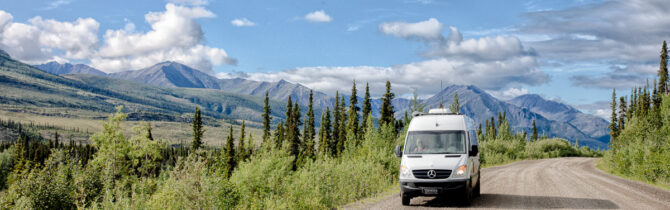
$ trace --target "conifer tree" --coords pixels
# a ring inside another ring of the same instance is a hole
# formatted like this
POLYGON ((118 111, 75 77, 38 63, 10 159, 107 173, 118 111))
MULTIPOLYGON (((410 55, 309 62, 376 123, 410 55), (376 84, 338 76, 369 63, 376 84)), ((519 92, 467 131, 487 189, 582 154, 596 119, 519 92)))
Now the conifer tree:
POLYGON ((533 120, 532 123, 532 131, 531 140, 533 141, 537 141, 538 139, 538 131, 537 129, 535 120, 533 120))
MULTIPOLYGON (((270 124, 272 119, 271 114, 271 109, 269 105, 269 100, 268 91, 266 91, 264 102, 264 112, 262 116, 263 118, 263 135, 262 140, 265 145, 270 137, 270 124)), ((310 92, 310 98, 311 96, 311 90, 310 92)))
POLYGON ((460 104, 459 100, 458 93, 455 93, 454 96, 453 102, 450 106, 450 111, 453 113, 460 113, 460 104))
POLYGON ((620 131, 624 130, 625 128, 625 123, 627 119, 627 113, 628 115, 627 108, 626 100, 622 95, 619 99, 619 111, 618 126, 620 131))
POLYGON ((304 148, 305 155, 306 157, 314 159, 314 148, 315 142, 314 144, 315 132, 315 120, 313 106, 313 95, 312 90, 310 90, 309 99, 308 109, 307 114, 307 120, 305 124, 304 123, 303 135, 305 150, 304 148))
POLYGON ((367 129, 367 119, 369 115, 370 115, 372 110, 371 105, 370 96, 369 85, 370 84, 366 83, 363 105, 362 110, 362 118, 363 122, 361 123, 360 134, 362 136, 363 136, 367 129))
POLYGON ((237 151, 236 156, 237 154, 237 160, 240 162, 244 161, 246 158, 247 153, 246 155, 247 148, 245 145, 245 121, 243 120, 241 125, 240 132, 239 142, 237 151))
POLYGON ((656 79, 654 79, 653 86, 653 90, 651 95, 653 107, 652 108, 654 114, 660 114, 661 109, 660 108, 662 100, 662 95, 658 92, 656 83, 656 79))
POLYGON ((334 108, 332 112, 333 117, 332 130, 332 134, 333 148, 332 152, 337 155, 337 147, 339 138, 340 130, 341 115, 340 112, 339 93, 337 90, 336 93, 334 108))
POLYGON ((320 137, 319 142, 320 152, 324 155, 333 155, 332 153, 333 149, 331 145, 332 145, 331 134, 331 128, 330 111, 329 107, 326 107, 326 110, 322 115, 320 133, 320 137))
POLYGON ((410 109, 410 113, 413 114, 415 112, 423 112, 425 108, 425 105, 419 102, 418 95, 416 89, 413 92, 413 96, 410 102, 411 104, 410 109))
POLYGON ((340 97, 340 102, 339 109, 340 119, 338 131, 337 147, 338 155, 344 150, 344 146, 346 141, 346 134, 347 116, 345 108, 345 101, 344 97, 340 97))
POLYGON ((153 141, 154 139, 152 133, 152 127, 151 122, 147 122, 146 127, 146 133, 147 131, 146 135, 147 139, 151 140, 153 141))
POLYGON ((631 95, 629 99, 628 107, 626 115, 626 120, 628 121, 633 117, 635 110, 635 100, 636 102, 635 95, 635 88, 631 89, 631 95))
POLYGON ((387 80, 386 85, 386 91, 382 98, 382 105, 380 110, 380 114, 379 125, 383 125, 391 123, 392 126, 393 124, 395 119, 394 117, 394 113, 393 106, 391 103, 395 96, 391 91, 391 85, 390 81, 387 80))
POLYGON ((194 117, 192 124, 193 132, 193 140, 191 146, 192 146, 192 150, 195 151, 201 147, 203 142, 202 143, 202 138, 204 131, 202 123, 201 113, 200 109, 196 106, 195 110, 194 117))
POLYGON ((482 134, 482 125, 483 124, 479 123, 478 128, 476 132, 477 137, 480 138, 481 138, 482 134))
POLYGON ((293 106, 293 110, 290 118, 292 118, 291 122, 287 128, 287 138, 289 145, 289 152, 291 156, 295 156, 292 162, 292 169, 294 172, 297 168, 297 162, 301 151, 300 150, 301 146, 300 135, 299 127, 301 123, 300 120, 300 109, 297 100, 293 106))
POLYGON ((609 126, 608 126, 610 129, 610 135, 612 140, 615 140, 618 135, 618 129, 617 122, 618 120, 616 111, 617 107, 616 103, 616 94, 615 89, 613 89, 612 98, 611 108, 612 112, 610 122, 611 122, 609 126))
POLYGON ((253 140, 253 133, 251 132, 249 132, 249 134, 247 138, 247 148, 245 154, 246 152, 246 157, 247 159, 251 157, 253 155, 255 148, 255 144, 253 140))
POLYGON ((668 58, 666 41, 663 41, 661 53, 660 57, 661 59, 659 67, 658 76, 659 76, 658 87, 659 91, 658 92, 659 95, 667 95, 669 90, 668 85, 668 73, 667 64, 668 66, 667 60, 668 58))
POLYGON ((275 138, 274 136, 275 142, 274 141, 276 150, 277 149, 281 149, 283 144, 285 134, 284 133, 284 122, 285 121, 281 120, 280 121, 277 125, 275 131, 275 138))
POLYGON ((360 109, 357 105, 358 103, 356 85, 355 81, 353 81, 353 84, 351 92, 350 100, 349 113, 348 128, 348 132, 352 133, 354 138, 353 140, 358 141, 359 137, 359 119, 358 112, 360 109))
POLYGON ((236 166, 236 158, 234 142, 232 125, 230 125, 229 134, 223 149, 223 153, 224 174, 225 177, 228 178, 231 176, 233 171, 236 166))

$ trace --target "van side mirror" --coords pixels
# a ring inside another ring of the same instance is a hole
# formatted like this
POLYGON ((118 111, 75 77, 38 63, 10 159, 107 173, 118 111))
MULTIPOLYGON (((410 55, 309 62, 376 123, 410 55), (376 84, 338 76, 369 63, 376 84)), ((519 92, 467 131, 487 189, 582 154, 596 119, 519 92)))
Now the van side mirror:
POLYGON ((471 149, 469 153, 469 156, 477 156, 479 151, 478 150, 478 145, 473 145, 472 144, 471 149))
POLYGON ((400 147, 400 145, 396 145, 395 150, 395 156, 398 157, 402 157, 401 145, 400 147))

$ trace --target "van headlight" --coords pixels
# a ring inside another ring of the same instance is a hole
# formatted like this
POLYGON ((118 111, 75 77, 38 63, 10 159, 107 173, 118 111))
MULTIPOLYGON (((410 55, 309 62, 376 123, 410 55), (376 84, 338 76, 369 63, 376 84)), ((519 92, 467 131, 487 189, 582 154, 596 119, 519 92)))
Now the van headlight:
POLYGON ((411 178, 411 176, 410 169, 407 167, 403 165, 401 165, 400 170, 400 177, 403 178, 411 178))
POLYGON ((466 174, 467 170, 467 166, 465 165, 461 165, 456 171, 454 175, 454 177, 464 177, 466 174))

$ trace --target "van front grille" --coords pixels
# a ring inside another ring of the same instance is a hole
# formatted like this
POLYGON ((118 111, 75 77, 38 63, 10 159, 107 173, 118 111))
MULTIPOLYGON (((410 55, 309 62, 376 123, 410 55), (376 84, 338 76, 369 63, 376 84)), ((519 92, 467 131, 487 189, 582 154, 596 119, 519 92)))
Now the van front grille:
POLYGON ((422 179, 444 179, 449 177, 452 171, 450 170, 433 170, 435 173, 435 177, 432 178, 428 176, 428 172, 432 170, 413 170, 412 172, 415 178, 422 179))

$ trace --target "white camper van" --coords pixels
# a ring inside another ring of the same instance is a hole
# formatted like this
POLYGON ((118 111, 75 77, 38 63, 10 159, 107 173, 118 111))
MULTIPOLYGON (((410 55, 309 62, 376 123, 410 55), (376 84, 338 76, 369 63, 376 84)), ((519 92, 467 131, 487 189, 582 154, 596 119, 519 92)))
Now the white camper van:
POLYGON ((400 168, 399 180, 401 189, 402 205, 409 205, 411 198, 419 196, 437 196, 454 197, 463 204, 469 205, 473 198, 480 195, 480 163, 474 122, 469 118, 460 114, 451 113, 446 109, 431 109, 427 114, 421 113, 413 113, 414 116, 409 125, 403 150, 400 145, 396 146, 395 155, 402 158, 400 168))

